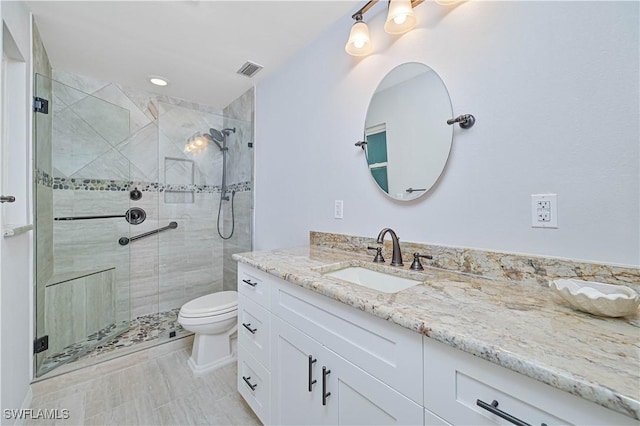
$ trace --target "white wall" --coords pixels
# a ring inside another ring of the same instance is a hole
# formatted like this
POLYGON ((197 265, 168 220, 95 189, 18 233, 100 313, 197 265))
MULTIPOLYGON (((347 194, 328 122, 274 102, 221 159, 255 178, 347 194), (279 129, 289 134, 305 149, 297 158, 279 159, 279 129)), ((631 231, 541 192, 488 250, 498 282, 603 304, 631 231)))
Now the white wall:
MULTIPOLYGON (((18 409, 28 402, 30 391, 32 352, 32 340, 31 325, 32 311, 31 294, 33 286, 32 260, 32 232, 2 240, 2 281, 0 301, 1 324, 0 341, 0 400, 2 409, 18 409)), ((24 224, 32 222, 30 161, 30 118, 31 70, 30 66, 31 44, 31 20, 29 11, 24 2, 0 2, 0 15, 15 42, 17 60, 11 61, 6 70, 11 79, 3 89, 8 97, 9 110, 3 112, 8 129, 1 129, 9 144, 3 152, 3 168, 5 188, 16 196, 16 202, 4 210, 3 222, 24 224), (7 175, 6 166, 10 161, 12 165, 7 175)), ((13 419, 6 419, 3 410, 1 424, 13 423, 13 419)))
POLYGON ((403 240, 547 255, 630 265, 640 265, 639 104, 639 4, 635 2, 490 2, 470 1, 448 9, 428 1, 416 8, 418 28, 398 38, 383 33, 383 1, 367 17, 375 46, 373 55, 360 59, 345 55, 344 47, 352 20, 347 16, 257 86, 255 248, 260 249, 307 244, 309 229, 375 237, 382 227, 392 226, 403 240), (360 139, 369 100, 379 81, 393 67, 407 61, 421 61, 434 68, 448 87, 455 115, 468 112, 476 115, 477 125, 468 131, 455 127, 451 156, 441 179, 425 197, 405 204, 389 199, 372 183, 355 142, 360 139), (531 229, 530 194, 558 193, 558 229, 531 229), (333 220, 334 199, 344 199, 344 220, 333 220))

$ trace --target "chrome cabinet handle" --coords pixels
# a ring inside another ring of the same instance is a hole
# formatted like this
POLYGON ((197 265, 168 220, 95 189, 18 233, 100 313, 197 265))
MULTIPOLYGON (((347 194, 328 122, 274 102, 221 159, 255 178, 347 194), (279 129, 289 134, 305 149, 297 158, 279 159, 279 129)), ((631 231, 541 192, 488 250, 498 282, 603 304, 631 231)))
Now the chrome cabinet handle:
POLYGON ((508 413, 497 408, 499 404, 497 400, 493 400, 491 404, 489 404, 477 398, 476 404, 482 408, 500 417, 517 426, 531 426, 531 425, 513 416, 508 413))
POLYGON ((15 197, 13 196, 0 196, 0 203, 6 203, 4 202, 11 203, 15 202, 15 197))
POLYGON ((247 329, 250 333, 255 334, 257 330, 257 328, 252 329, 250 326, 252 325, 249 323, 242 323, 243 327, 247 329))
POLYGON ((252 378, 249 376, 247 377, 243 376, 242 378, 252 391, 255 391, 257 384, 252 384, 248 381, 252 378))
POLYGON ((325 406, 327 405, 327 399, 331 394, 331 392, 327 392, 326 390, 327 384, 327 375, 331 373, 331 370, 328 370, 324 365, 322 368, 322 376, 323 374, 322 381, 322 405, 325 406))
POLYGON ((308 391, 312 393, 312 385, 316 383, 318 381, 313 379, 312 378, 312 368, 313 364, 318 360, 312 357, 312 355, 308 355, 308 391))
POLYGON ((243 279, 242 282, 244 282, 244 283, 249 285, 253 287, 257 286, 258 283, 253 283, 248 279, 243 279))

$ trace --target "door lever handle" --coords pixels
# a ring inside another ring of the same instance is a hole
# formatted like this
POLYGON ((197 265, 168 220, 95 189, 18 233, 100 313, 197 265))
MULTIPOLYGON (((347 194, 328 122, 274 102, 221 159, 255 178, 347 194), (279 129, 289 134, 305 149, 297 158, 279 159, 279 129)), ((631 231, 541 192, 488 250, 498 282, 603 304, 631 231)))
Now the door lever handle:
POLYGON ((15 202, 15 197, 13 196, 0 196, 0 203, 4 203, 6 202, 11 203, 15 202))

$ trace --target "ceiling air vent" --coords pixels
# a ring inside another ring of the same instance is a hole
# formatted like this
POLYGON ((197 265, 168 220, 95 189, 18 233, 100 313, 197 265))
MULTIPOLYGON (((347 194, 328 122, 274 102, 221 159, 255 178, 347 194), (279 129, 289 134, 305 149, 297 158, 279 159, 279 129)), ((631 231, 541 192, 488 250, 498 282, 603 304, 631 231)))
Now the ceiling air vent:
POLYGON ((252 77, 259 71, 264 67, 260 65, 249 61, 247 61, 237 72, 237 73, 251 78, 252 77))

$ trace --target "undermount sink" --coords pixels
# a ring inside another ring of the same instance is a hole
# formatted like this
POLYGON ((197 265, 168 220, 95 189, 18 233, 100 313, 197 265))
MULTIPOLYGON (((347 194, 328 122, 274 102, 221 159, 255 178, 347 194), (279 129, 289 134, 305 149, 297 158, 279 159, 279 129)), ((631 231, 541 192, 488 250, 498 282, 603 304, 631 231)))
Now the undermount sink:
POLYGON ((361 267, 353 266, 323 274, 326 276, 340 279, 358 285, 386 293, 395 293, 409 288, 421 283, 421 281, 401 277, 376 271, 361 267))

